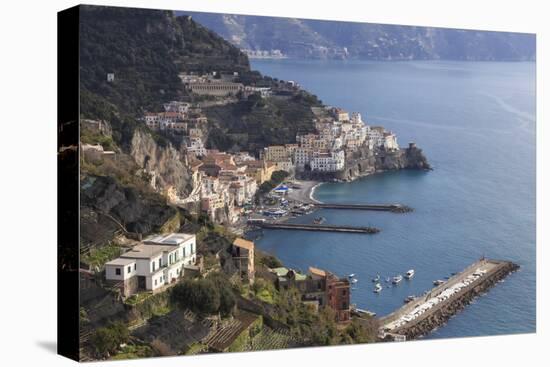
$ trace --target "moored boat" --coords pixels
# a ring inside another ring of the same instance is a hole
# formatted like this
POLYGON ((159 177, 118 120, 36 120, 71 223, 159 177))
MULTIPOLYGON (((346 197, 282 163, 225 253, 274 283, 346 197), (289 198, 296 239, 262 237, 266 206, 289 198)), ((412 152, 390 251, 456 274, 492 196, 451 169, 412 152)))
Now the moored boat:
POLYGON ((383 287, 379 284, 381 283, 377 283, 375 286, 375 287, 373 291, 374 293, 378 293, 381 292, 382 288, 383 287))
POLYGON ((414 269, 411 269, 406 272, 405 277, 406 279, 410 279, 414 276, 415 272, 414 269))
POLYGON ((394 284, 398 284, 402 281, 403 277, 400 275, 393 277, 392 282, 394 284))
POLYGON ((434 283, 433 284, 436 286, 438 286, 446 282, 443 280, 436 280, 432 282, 434 283))
POLYGON ((372 279, 372 282, 379 282, 380 280, 380 276, 378 273, 375 278, 372 279))
POLYGON ((408 297, 404 299, 404 303, 408 303, 413 301, 415 300, 415 296, 412 295, 408 296, 408 297))

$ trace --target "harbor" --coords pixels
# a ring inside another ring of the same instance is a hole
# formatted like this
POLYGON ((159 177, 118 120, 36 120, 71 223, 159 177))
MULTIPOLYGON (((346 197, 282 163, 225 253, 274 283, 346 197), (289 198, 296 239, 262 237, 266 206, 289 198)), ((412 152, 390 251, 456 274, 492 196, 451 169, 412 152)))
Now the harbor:
POLYGON ((476 297, 488 290, 511 273, 519 269, 518 265, 508 261, 492 260, 482 258, 469 266, 463 271, 454 275, 444 282, 434 281, 434 284, 439 284, 422 296, 409 298, 405 305, 390 314, 379 319, 379 338, 385 340, 411 340, 425 335, 446 323, 448 319, 458 313, 476 297))

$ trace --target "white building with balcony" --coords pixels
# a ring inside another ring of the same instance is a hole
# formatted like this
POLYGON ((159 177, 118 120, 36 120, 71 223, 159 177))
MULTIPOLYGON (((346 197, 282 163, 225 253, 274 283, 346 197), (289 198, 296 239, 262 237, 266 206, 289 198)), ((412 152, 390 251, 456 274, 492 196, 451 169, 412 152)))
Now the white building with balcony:
POLYGON ((159 235, 151 236, 117 258, 104 264, 107 281, 120 289, 122 294, 127 297, 139 291, 151 291, 155 292, 161 290, 163 286, 176 282, 184 273, 184 266, 196 264, 196 238, 195 234, 173 233, 168 235, 159 235))

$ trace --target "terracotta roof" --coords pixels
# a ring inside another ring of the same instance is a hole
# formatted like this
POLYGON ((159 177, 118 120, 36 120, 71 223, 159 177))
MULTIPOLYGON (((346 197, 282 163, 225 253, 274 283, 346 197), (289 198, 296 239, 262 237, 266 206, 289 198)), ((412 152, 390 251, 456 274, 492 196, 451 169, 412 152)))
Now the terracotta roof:
POLYGON ((322 277, 326 276, 326 272, 324 270, 313 267, 309 267, 309 272, 313 275, 322 276, 322 277))
POLYGON ((254 248, 254 242, 250 241, 240 238, 236 238, 233 243, 235 246, 249 250, 255 249, 254 248))

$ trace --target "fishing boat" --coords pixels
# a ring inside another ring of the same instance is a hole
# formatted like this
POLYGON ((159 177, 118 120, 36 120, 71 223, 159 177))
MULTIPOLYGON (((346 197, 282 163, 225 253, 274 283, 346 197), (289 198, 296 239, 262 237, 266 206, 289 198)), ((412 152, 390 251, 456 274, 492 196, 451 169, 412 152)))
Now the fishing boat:
POLYGON ((392 282, 392 283, 396 285, 400 283, 402 281, 403 277, 400 275, 393 277, 392 282))
POLYGON ((326 218, 322 217, 318 217, 313 220, 313 224, 318 224, 316 225, 323 224, 326 220, 326 218))
POLYGON ((382 288, 383 287, 379 284, 381 283, 377 283, 375 286, 375 287, 373 291, 374 293, 378 293, 381 292, 382 288))
POLYGON ((446 282, 443 280, 435 280, 434 282, 433 280, 433 285, 438 286, 446 282))
POLYGON ((414 276, 415 272, 414 269, 411 269, 406 272, 405 277, 406 279, 410 279, 414 276))
POLYGON ((376 283, 380 281, 380 276, 378 273, 375 278, 371 279, 373 280, 371 281, 376 283))

